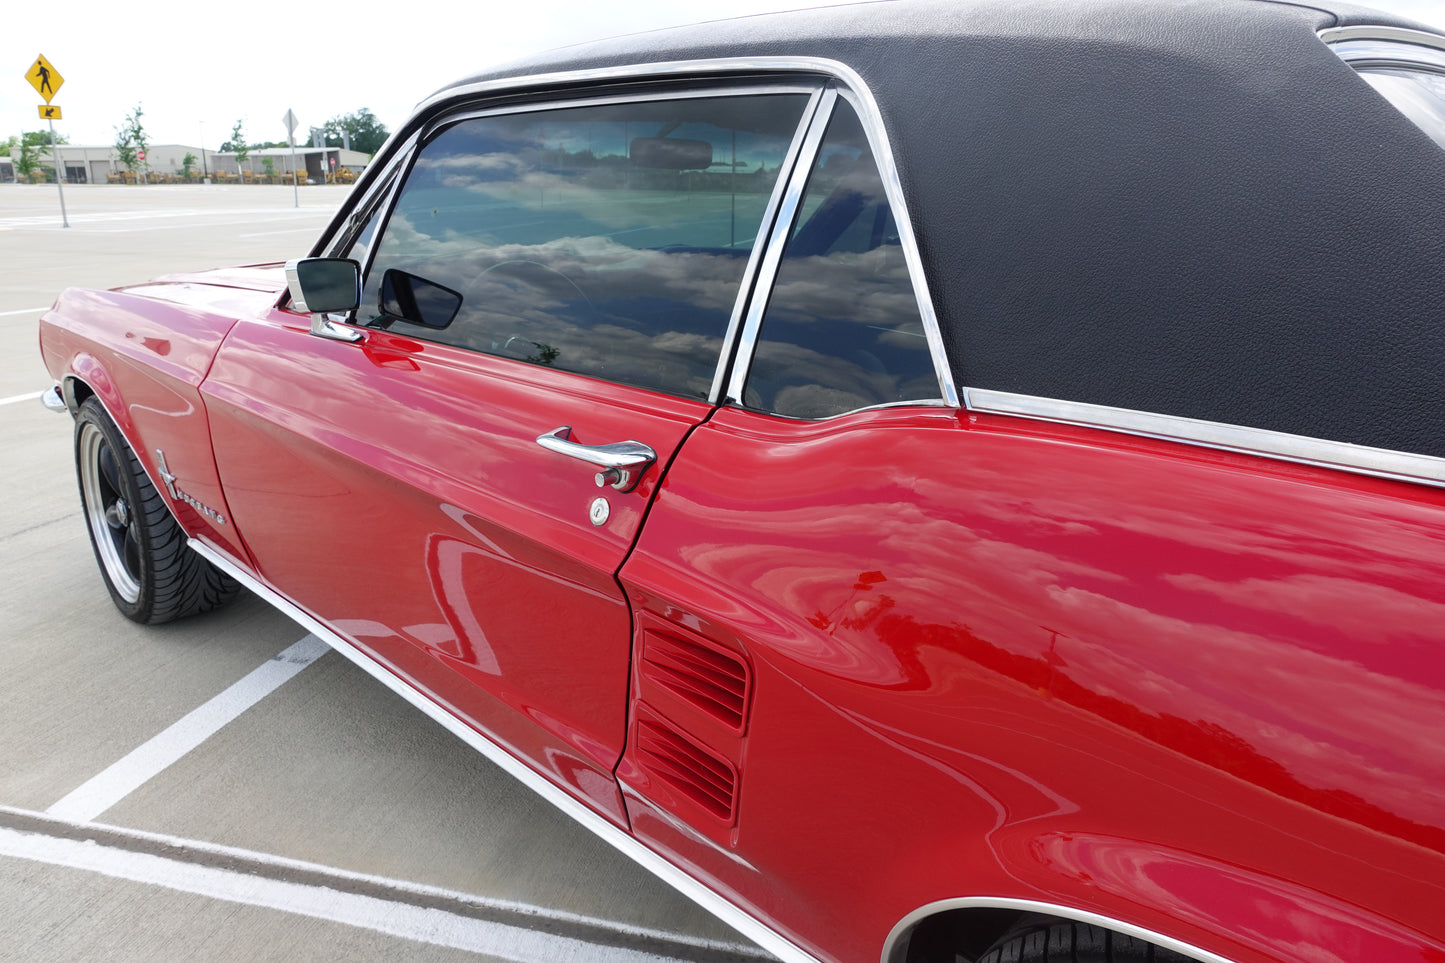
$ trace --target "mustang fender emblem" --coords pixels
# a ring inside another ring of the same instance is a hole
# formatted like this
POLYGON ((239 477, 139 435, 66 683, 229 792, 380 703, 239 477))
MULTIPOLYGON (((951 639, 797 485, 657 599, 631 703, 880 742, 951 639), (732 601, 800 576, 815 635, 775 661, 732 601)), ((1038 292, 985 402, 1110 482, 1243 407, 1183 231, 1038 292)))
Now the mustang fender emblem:
POLYGON ((176 500, 189 505, 205 517, 210 519, 219 524, 224 525, 228 522, 223 514, 208 506, 176 486, 177 476, 168 469, 163 450, 158 448, 156 452, 162 480, 171 496, 176 500))

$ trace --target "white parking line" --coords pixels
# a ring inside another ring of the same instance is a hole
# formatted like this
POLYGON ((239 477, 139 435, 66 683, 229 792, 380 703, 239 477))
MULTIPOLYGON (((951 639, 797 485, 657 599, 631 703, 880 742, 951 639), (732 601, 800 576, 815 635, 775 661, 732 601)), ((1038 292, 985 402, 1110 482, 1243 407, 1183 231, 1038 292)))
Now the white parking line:
POLYGON ((333 887, 290 882, 84 841, 0 828, 0 856, 74 869, 191 894, 353 926, 420 943, 491 955, 519 963, 590 963, 639 963, 677 959, 631 949, 609 946, 378 897, 339 891, 333 887))
POLYGON ((35 308, 14 310, 0 312, 0 317, 45 312, 49 306, 35 308))
POLYGON ((308 635, 163 731, 73 791, 46 810, 48 815, 81 821, 92 820, 179 759, 329 650, 326 644, 314 636, 308 635))
POLYGON ((38 399, 42 396, 43 392, 35 392, 27 394, 0 398, 0 406, 38 399))

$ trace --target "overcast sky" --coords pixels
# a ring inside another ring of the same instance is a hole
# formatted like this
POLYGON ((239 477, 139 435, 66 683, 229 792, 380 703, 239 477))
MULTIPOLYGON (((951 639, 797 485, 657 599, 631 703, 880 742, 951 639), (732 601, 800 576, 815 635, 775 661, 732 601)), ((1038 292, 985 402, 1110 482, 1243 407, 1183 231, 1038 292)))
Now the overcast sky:
POLYGON ((484 0, 461 3, 442 0, 261 3, 244 0, 200 3, 75 0, 63 3, 6 1, 0 19, 0 137, 45 127, 36 110, 42 102, 24 76, 41 53, 63 77, 63 85, 51 102, 64 112, 55 129, 76 144, 110 144, 128 112, 140 102, 144 111, 142 122, 152 143, 200 144, 203 124, 207 149, 215 149, 241 118, 248 141, 285 140, 284 114, 292 108, 300 123, 298 137, 332 117, 368 107, 393 131, 417 102, 447 82, 521 55, 581 41, 637 31, 763 11, 818 5, 818 0, 627 0, 484 0))
MULTIPOLYGON (((819 0, 512 0, 457 3, 446 0, 348 0, 271 4, 248 2, 193 3, 74 0, 60 4, 9 0, 0 16, 0 137, 45 127, 36 110, 42 101, 24 78, 37 54, 44 54, 65 80, 52 102, 64 111, 56 130, 76 144, 110 144, 127 113, 139 103, 150 142, 217 148, 240 118, 249 141, 285 140, 284 114, 292 108, 300 121, 299 135, 332 117, 368 107, 393 131, 417 101, 445 83, 516 56, 589 39, 767 10, 819 5, 819 0)), ((1445 27, 1445 0, 1376 0, 1372 3, 1445 27)))

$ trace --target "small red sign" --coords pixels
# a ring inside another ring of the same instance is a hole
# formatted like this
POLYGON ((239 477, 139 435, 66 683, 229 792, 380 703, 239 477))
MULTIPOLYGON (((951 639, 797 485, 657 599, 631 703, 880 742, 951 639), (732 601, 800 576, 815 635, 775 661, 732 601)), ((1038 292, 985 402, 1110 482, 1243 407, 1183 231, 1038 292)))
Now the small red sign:
POLYGON ((144 160, 146 155, 144 150, 142 150, 137 152, 137 156, 138 160, 144 160))

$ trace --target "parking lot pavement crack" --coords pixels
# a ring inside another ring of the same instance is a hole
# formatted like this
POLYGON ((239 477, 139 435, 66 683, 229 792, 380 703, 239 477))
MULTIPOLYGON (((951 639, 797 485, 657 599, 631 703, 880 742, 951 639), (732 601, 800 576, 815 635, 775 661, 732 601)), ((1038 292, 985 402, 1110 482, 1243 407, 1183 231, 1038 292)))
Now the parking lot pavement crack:
POLYGON ((72 512, 65 515, 50 519, 30 525, 17 531, 0 534, 0 543, 61 523, 73 524, 75 516, 72 512))
POLYGON ((218 899, 335 921, 426 943, 491 954, 520 962, 564 960, 628 963, 681 960, 699 963, 742 963, 774 959, 754 946, 688 937, 520 903, 491 899, 419 884, 373 876, 257 852, 0 806, 0 856, 64 866, 218 899))

